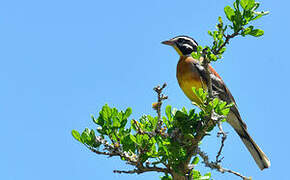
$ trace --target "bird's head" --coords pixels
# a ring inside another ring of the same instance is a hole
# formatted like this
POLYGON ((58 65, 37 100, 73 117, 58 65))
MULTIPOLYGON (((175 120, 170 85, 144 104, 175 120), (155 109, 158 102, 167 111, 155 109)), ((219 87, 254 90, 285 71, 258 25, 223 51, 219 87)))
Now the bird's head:
POLYGON ((197 51, 197 47, 198 45, 196 41, 192 38, 187 36, 178 36, 166 41, 161 42, 163 43, 161 44, 169 45, 173 47, 177 51, 180 56, 185 56, 189 55, 193 52, 195 52, 197 51))

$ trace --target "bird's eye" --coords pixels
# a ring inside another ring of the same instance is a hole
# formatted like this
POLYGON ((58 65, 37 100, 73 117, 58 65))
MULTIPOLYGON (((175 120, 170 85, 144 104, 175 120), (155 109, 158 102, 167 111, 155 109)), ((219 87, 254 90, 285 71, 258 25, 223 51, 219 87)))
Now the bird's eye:
POLYGON ((182 43, 183 41, 183 39, 178 39, 177 41, 178 43, 182 43))

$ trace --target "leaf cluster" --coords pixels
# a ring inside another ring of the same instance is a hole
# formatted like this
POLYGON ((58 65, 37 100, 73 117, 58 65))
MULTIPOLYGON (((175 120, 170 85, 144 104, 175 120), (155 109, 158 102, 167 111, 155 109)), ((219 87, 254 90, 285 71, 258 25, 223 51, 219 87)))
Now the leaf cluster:
POLYGON ((200 59, 203 53, 209 61, 215 61, 222 58, 223 53, 226 51, 226 44, 228 44, 230 39, 236 36, 240 35, 244 37, 250 35, 255 37, 259 37, 263 35, 264 31, 260 29, 256 29, 253 25, 250 25, 250 23, 270 13, 267 11, 257 11, 260 5, 261 4, 253 0, 234 0, 233 7, 229 6, 224 7, 224 11, 225 15, 229 22, 229 24, 224 23, 221 17, 218 17, 218 23, 216 26, 216 30, 212 31, 208 31, 208 34, 212 37, 213 41, 212 46, 199 46, 197 52, 193 52, 192 55, 195 59, 200 59))
MULTIPOLYGON (((96 130, 87 128, 81 133, 75 130, 72 131, 73 137, 91 150, 98 151, 102 154, 111 156, 118 155, 122 160, 126 161, 130 164, 141 167, 145 167, 150 165, 154 167, 158 166, 162 167, 166 167, 175 172, 181 171, 180 167, 188 160, 189 150, 196 143, 201 143, 195 141, 196 137, 200 131, 210 132, 214 127, 214 123, 209 129, 208 122, 208 118, 213 110, 218 115, 225 117, 229 111, 229 106, 224 102, 216 98, 211 101, 208 100, 208 94, 201 89, 193 89, 193 93, 202 100, 200 101, 209 103, 200 105, 202 111, 196 113, 195 109, 188 110, 185 108, 178 110, 168 105, 165 109, 165 116, 162 117, 162 128, 157 132, 158 116, 154 117, 149 115, 143 115, 138 121, 133 119, 129 120, 132 111, 130 107, 123 111, 119 111, 115 108, 104 105, 97 117, 92 116, 92 120, 97 126, 96 130)), ((198 171, 191 169, 192 177, 201 178, 210 177, 209 173, 203 177, 198 171)), ((195 154, 191 163, 194 167, 198 162, 198 158, 195 154)))
POLYGON ((267 12, 261 11, 262 12, 255 11, 259 8, 260 4, 254 0, 236 0, 233 5, 234 9, 232 7, 228 6, 225 7, 224 10, 225 13, 227 18, 231 23, 232 21, 232 25, 228 25, 230 28, 234 30, 234 32, 238 32, 241 31, 241 36, 249 35, 257 37, 264 35, 264 31, 260 29, 254 29, 254 27, 253 26, 245 27, 247 25, 252 21, 256 20, 260 18, 265 15, 269 14, 268 10, 267 12))

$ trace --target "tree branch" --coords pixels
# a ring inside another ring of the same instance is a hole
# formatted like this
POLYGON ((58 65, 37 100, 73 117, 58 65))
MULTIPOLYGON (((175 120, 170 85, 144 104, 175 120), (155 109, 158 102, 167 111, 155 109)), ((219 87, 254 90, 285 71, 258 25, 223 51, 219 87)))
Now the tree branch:
POLYGON ((219 163, 222 161, 223 157, 220 159, 219 158, 220 154, 221 155, 222 150, 224 146, 225 141, 227 137, 227 135, 223 130, 221 124, 220 120, 218 123, 219 130, 220 130, 217 135, 218 138, 221 134, 222 135, 221 144, 221 146, 217 154, 216 158, 216 162, 219 163))
POLYGON ((216 50, 213 52, 215 55, 219 54, 222 49, 223 48, 227 45, 225 44, 228 44, 230 40, 231 39, 240 34, 238 33, 243 29, 237 30, 239 31, 232 33, 234 34, 228 35, 223 35, 226 39, 222 45, 216 50))
POLYGON ((164 83, 161 88, 159 85, 153 88, 153 89, 157 94, 157 103, 155 103, 155 107, 153 104, 153 107, 156 111, 157 112, 158 120, 156 131, 159 132, 161 130, 162 122, 161 115, 161 111, 162 101, 163 101, 169 97, 162 94, 163 89, 168 85, 165 83, 164 83))
POLYGON ((194 137, 191 142, 191 145, 187 151, 188 151, 187 154, 187 158, 184 162, 183 165, 185 170, 189 169, 189 167, 188 166, 191 159, 197 152, 198 147, 199 143, 207 134, 206 128, 207 129, 211 126, 213 125, 214 121, 209 120, 206 125, 202 128, 198 129, 198 131, 194 137))
POLYGON ((134 174, 134 173, 138 174, 146 172, 153 172, 151 171, 157 172, 170 173, 168 169, 164 168, 156 167, 155 166, 151 167, 147 167, 141 166, 143 167, 138 167, 137 169, 125 171, 126 170, 116 170, 112 171, 115 173, 119 173, 122 174, 120 173, 134 174))
POLYGON ((223 173, 227 172, 235 175, 240 177, 244 180, 249 180, 253 179, 251 177, 247 177, 242 175, 239 173, 229 169, 223 168, 219 163, 215 162, 211 162, 209 161, 209 157, 204 152, 199 149, 201 148, 197 148, 197 154, 199 154, 199 155, 203 160, 203 164, 204 162, 205 166, 217 171, 223 173))
POLYGON ((101 155, 110 156, 108 157, 118 156, 122 158, 126 159, 127 162, 132 165, 136 165, 138 162, 135 154, 130 155, 129 153, 125 152, 124 152, 119 148, 121 147, 115 147, 107 142, 106 140, 99 136, 96 136, 96 141, 104 146, 104 150, 108 151, 109 152, 101 151, 100 151, 84 143, 84 144, 88 149, 97 154, 101 155))
POLYGON ((167 98, 168 100, 168 96, 166 96, 163 94, 162 93, 163 89, 168 85, 165 83, 164 83, 161 88, 159 85, 153 88, 153 89, 157 94, 158 99, 157 103, 155 103, 153 104, 153 108, 157 111, 158 119, 157 127, 155 131, 156 133, 160 133, 160 132, 162 125, 161 111, 162 101, 166 100, 167 98))

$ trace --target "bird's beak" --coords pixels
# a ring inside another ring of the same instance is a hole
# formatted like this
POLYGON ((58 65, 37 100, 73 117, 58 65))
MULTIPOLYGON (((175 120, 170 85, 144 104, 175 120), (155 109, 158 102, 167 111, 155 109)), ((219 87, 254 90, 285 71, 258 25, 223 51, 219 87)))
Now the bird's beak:
POLYGON ((171 46, 174 46, 174 42, 170 40, 165 41, 161 42, 163 44, 171 46))

